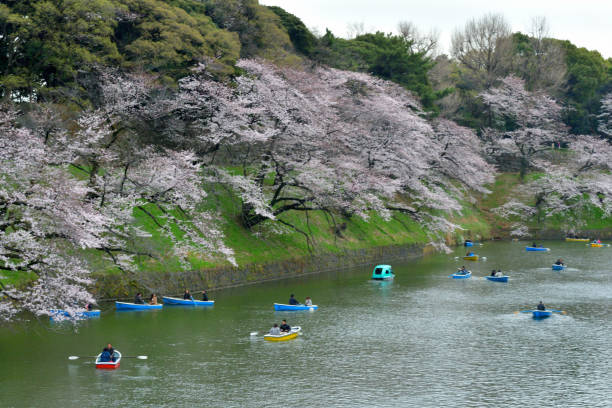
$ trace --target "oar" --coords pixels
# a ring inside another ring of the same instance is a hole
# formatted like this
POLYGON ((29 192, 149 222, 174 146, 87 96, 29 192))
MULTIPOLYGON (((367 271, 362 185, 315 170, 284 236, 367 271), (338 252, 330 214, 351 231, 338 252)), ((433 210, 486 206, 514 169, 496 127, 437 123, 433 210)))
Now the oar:
POLYGON ((532 310, 524 310, 522 311, 515 311, 514 314, 523 313, 531 313, 534 311, 532 310))
MULTIPOLYGON (((69 356, 68 359, 71 360, 75 360, 81 358, 96 358, 99 356, 69 356)), ((138 356, 122 356, 122 358, 135 358, 139 359, 144 360, 148 359, 148 356, 144 355, 140 355, 138 356)))
POLYGON ((255 331, 254 332, 250 332, 250 336, 256 336, 260 333, 256 331, 255 331))
POLYGON ((550 311, 563 314, 566 315, 567 313, 566 311, 558 310, 553 310, 549 309, 550 311))

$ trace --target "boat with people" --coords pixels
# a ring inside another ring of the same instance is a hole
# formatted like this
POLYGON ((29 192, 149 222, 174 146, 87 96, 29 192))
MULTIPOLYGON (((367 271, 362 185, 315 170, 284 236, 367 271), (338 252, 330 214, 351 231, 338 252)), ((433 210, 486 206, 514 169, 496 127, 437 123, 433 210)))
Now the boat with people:
POLYGON ((100 361, 102 354, 102 353, 98 354, 95 361, 95 365, 97 369, 115 369, 119 367, 120 365, 121 360, 122 356, 120 352, 118 350, 114 350, 113 355, 113 360, 115 361, 100 361))
POLYGON ((508 282, 509 276, 485 276, 486 279, 490 281, 497 282, 508 282))
POLYGON ((567 242, 590 242, 590 239, 588 238, 576 238, 566 237, 565 240, 567 242))
POLYGON ((389 265, 377 265, 374 269, 372 275, 372 279, 375 280, 385 280, 392 279, 396 276, 393 274, 392 267, 389 265))
POLYGON ((551 310, 531 310, 532 316, 535 319, 543 319, 552 316, 553 311, 551 310))
POLYGON ((179 298, 163 296, 162 299, 164 304, 171 305, 197 306, 213 306, 215 302, 214 300, 202 301, 203 300, 187 299, 179 298))
POLYGON ((567 267, 563 264, 553 264, 552 266, 552 270, 561 271, 559 270, 563 270, 567 267))
POLYGON ((546 252, 551 250, 549 248, 541 247, 530 246, 526 246, 525 249, 529 252, 546 252))
POLYGON ((464 260, 477 261, 479 260, 479 255, 473 253, 469 253, 464 256, 463 257, 464 260))
POLYGON ((273 342, 286 341, 291 340, 296 338, 300 335, 301 331, 301 326, 293 326, 289 332, 282 332, 279 334, 266 334, 263 336, 265 341, 275 341, 273 342))
POLYGON ((161 304, 139 304, 135 303, 123 302, 115 301, 116 310, 128 311, 127 310, 133 311, 140 310, 157 310, 162 309, 163 305, 161 304))
POLYGON ((277 311, 301 311, 306 310, 311 311, 316 310, 318 309, 318 305, 307 305, 303 304, 293 305, 286 304, 274 303, 274 310, 277 311))
POLYGON ((466 247, 470 247, 474 246, 474 242, 470 240, 465 240, 464 245, 466 247))
POLYGON ((472 272, 468 270, 469 271, 458 271, 449 276, 453 278, 454 279, 467 279, 471 277, 472 276, 472 272))

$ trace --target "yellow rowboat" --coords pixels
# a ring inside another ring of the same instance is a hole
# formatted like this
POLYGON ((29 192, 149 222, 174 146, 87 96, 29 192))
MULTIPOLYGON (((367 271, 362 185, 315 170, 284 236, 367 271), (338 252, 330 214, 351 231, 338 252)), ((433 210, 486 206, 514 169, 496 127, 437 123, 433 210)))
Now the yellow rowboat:
POLYGON ((588 242, 591 240, 588 238, 570 238, 566 237, 565 240, 567 242, 588 242))
POLYGON ((466 260, 474 261, 478 261, 479 257, 478 255, 473 255, 469 256, 464 256, 463 259, 466 260))
POLYGON ((276 335, 268 334, 264 335, 264 340, 269 341, 275 341, 275 342, 292 340, 293 339, 297 338, 301 331, 301 327, 297 326, 293 326, 295 327, 292 327, 290 332, 286 333, 281 333, 280 335, 276 335))
POLYGON ((592 243, 589 245, 592 247, 598 247, 596 248, 608 246, 608 244, 592 243))

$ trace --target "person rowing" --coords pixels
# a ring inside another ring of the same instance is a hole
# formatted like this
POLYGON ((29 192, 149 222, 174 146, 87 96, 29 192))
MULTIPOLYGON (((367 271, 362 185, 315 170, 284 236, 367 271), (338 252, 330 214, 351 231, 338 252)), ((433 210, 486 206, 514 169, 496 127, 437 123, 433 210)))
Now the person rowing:
POLYGON ((280 335, 281 333, 281 331, 277 324, 275 323, 271 329, 270 328, 269 334, 272 335, 280 335))
POLYGON ((458 270, 457 274, 462 275, 466 275, 468 272, 465 267, 465 266, 460 267, 462 268, 458 268, 458 270))
POLYGON ((114 350, 111 344, 109 342, 108 344, 103 350, 99 358, 100 362, 114 362, 115 360, 114 354, 114 350))
POLYGON ((563 261, 560 257, 555 263, 555 265, 564 265, 563 261))
POLYGON ((541 300, 537 306, 537 310, 541 311, 545 311, 546 309, 546 308, 542 301, 541 300))
POLYGON ((202 301, 207 301, 209 300, 206 290, 203 290, 202 293, 202 301))
POLYGON ((494 268, 491 272, 491 275, 489 276, 494 277, 496 276, 496 272, 494 268))
POLYGON ((144 304, 143 298, 142 297, 142 293, 140 292, 138 292, 135 297, 134 302, 136 304, 144 304))
POLYGON ((282 320, 281 326, 280 327, 280 331, 283 332, 290 332, 291 330, 291 326, 288 325, 286 321, 287 320, 282 320))
POLYGON ((184 300, 192 300, 193 302, 193 298, 189 291, 189 289, 185 289, 183 297, 184 300))
POLYGON ((289 305, 298 305, 300 304, 298 300, 296 298, 295 300, 294 294, 291 294, 290 297, 289 301, 289 305))

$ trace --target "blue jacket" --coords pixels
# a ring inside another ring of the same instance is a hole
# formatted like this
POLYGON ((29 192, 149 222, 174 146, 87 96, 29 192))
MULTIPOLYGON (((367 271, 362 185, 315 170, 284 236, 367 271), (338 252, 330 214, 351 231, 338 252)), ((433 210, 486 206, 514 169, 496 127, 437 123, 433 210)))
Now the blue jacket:
POLYGON ((112 357, 110 352, 106 349, 101 353, 100 360, 102 362, 110 362, 112 361, 112 357))
POLYGON ((292 296, 289 300, 289 304, 292 305, 299 305, 299 302, 293 297, 292 296))

